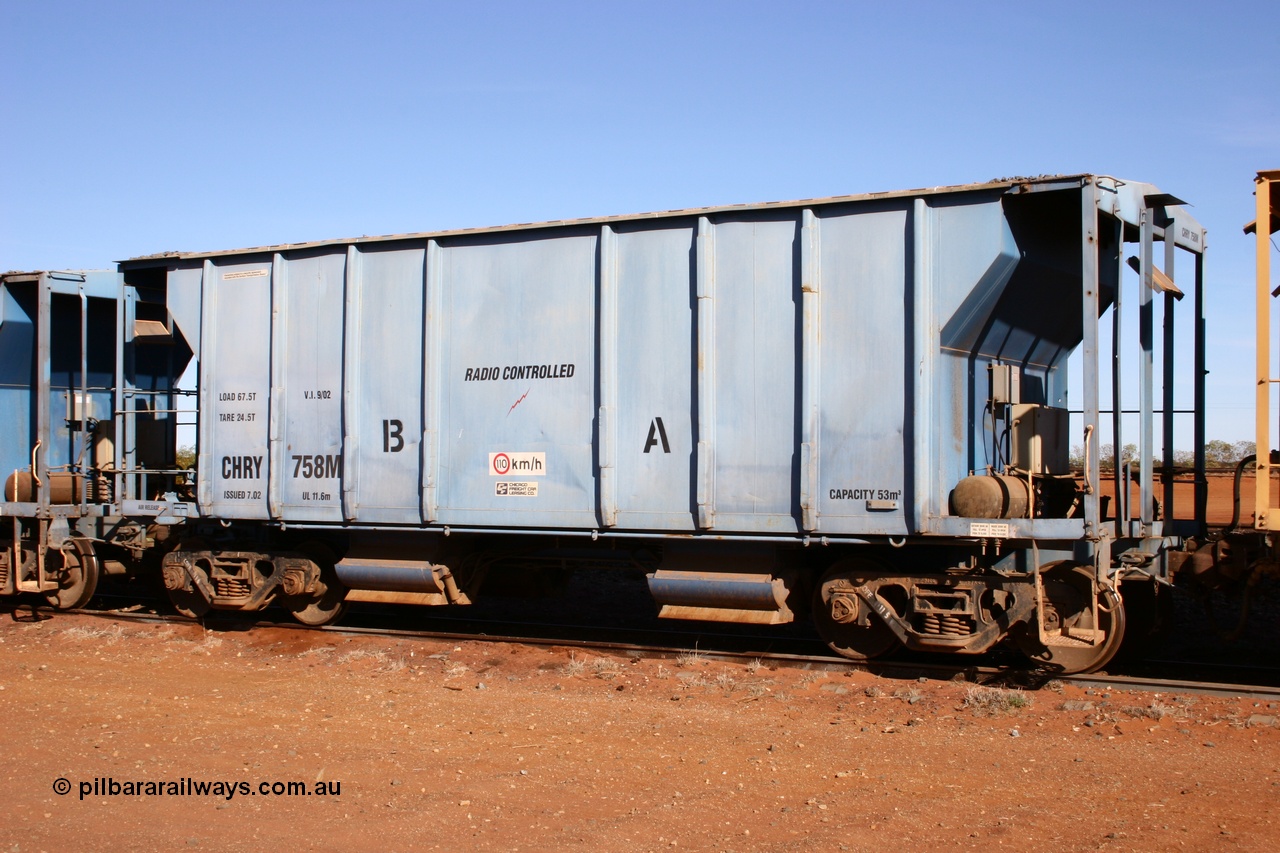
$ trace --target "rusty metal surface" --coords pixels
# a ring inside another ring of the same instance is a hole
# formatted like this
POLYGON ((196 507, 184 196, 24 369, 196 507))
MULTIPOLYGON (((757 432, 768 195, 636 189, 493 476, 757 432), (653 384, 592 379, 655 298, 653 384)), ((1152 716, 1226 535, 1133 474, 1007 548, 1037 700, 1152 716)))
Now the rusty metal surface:
POLYGON ((400 592, 381 590, 372 590, 354 589, 347 592, 346 601, 351 602, 398 604, 421 606, 441 606, 449 603, 444 594, 440 594, 420 592, 400 592))
POLYGON ((785 603, 789 592, 785 579, 767 574, 660 570, 646 576, 651 595, 660 606, 659 616, 663 618, 756 624, 783 624, 794 620, 794 615, 785 603))
MULTIPOLYGON (((86 478, 82 475, 66 473, 53 473, 48 476, 50 483, 50 502, 54 504, 70 504, 78 502, 83 494, 86 478)), ((32 502, 38 500, 39 484, 31 472, 14 472, 6 479, 3 492, 5 501, 32 502)))

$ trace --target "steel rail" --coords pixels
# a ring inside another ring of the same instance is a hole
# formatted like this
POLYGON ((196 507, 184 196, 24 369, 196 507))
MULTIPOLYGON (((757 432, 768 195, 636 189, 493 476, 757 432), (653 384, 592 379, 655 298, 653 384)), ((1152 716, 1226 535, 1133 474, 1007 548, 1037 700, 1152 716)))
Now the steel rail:
MULTIPOLYGON (((1280 700, 1280 687, 1257 685, 1157 678, 1105 673, 1066 675, 1041 670, 985 665, 966 665, 908 661, 853 661, 834 655, 816 655, 754 650, 703 649, 630 642, 607 641, 559 636, 555 637, 350 626, 328 626, 312 627, 293 622, 253 621, 253 627, 319 632, 328 634, 458 642, 476 642, 568 648, 655 658, 674 659, 694 654, 701 660, 733 662, 766 661, 802 669, 828 671, 866 671, 882 677, 904 680, 920 678, 937 681, 958 680, 983 685, 1011 685, 1021 688, 1039 689, 1054 681, 1092 688, 1280 700)), ((114 620, 167 624, 208 625, 177 615, 140 612, 136 609, 102 610, 80 609, 57 611, 114 620)), ((598 631, 600 626, 542 626, 566 629, 598 631)), ((645 629, 615 629, 645 633, 645 629)), ((46 610, 32 606, 34 612, 46 610)))

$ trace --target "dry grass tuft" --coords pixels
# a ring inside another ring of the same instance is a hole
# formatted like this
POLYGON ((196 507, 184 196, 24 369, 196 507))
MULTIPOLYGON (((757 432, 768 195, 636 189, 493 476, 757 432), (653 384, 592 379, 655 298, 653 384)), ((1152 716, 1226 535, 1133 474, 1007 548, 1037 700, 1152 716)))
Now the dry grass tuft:
POLYGON ((686 667, 704 664, 706 662, 705 655, 696 649, 682 652, 676 658, 676 664, 682 667, 686 667))
POLYGON ((363 649, 355 649, 344 653, 336 659, 335 663, 340 664, 347 664, 365 660, 372 660, 380 664, 385 664, 389 658, 384 651, 374 651, 363 649))
POLYGON ((123 627, 118 625, 102 628, 78 626, 68 628, 62 631, 63 636, 72 640, 98 640, 106 644, 113 644, 128 636, 123 627))
POLYGON ((585 660, 577 658, 576 655, 571 653, 570 660, 561 667, 562 674, 569 677, 574 677, 579 675, 586 671, 587 663, 585 660))
POLYGON ((726 695, 731 695, 737 684, 737 680, 729 671, 722 671, 713 678, 711 682, 714 687, 726 695))
POLYGON ((1021 690, 974 686, 967 689, 963 705, 964 708, 971 710, 980 715, 996 715, 1016 712, 1031 707, 1031 699, 1021 690))
POLYGON ((608 680, 613 678, 620 674, 620 666, 618 662, 609 658, 599 657, 590 662, 589 667, 593 675, 598 678, 608 680))

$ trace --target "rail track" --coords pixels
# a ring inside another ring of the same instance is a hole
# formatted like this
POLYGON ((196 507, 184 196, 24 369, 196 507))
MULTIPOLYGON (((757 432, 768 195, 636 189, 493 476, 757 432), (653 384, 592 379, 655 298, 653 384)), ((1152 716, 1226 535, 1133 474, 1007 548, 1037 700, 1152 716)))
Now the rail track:
MULTIPOLYGON (((821 650, 826 648, 816 637, 764 635, 645 627, 627 627, 424 615, 421 609, 354 608, 341 625, 311 627, 287 620, 257 619, 238 614, 212 614, 199 623, 211 630, 269 628, 349 636, 551 646, 608 654, 676 659, 693 654, 710 661, 762 661, 778 666, 835 671, 859 669, 890 679, 960 680, 976 684, 1036 689, 1054 681, 1105 689, 1248 697, 1275 701, 1280 700, 1280 668, 1152 659, 1112 665, 1111 671, 1077 675, 1063 675, 1026 668, 1025 660, 1005 662, 998 653, 978 657, 964 665, 957 665, 954 659, 917 655, 859 664, 821 650)), ((113 603, 110 596, 99 596, 87 607, 67 612, 116 621, 163 624, 193 624, 189 618, 165 612, 166 604, 159 600, 140 602, 133 596, 125 607, 113 603)), ((30 603, 16 602, 3 608, 17 618, 53 619, 57 611, 30 603)))

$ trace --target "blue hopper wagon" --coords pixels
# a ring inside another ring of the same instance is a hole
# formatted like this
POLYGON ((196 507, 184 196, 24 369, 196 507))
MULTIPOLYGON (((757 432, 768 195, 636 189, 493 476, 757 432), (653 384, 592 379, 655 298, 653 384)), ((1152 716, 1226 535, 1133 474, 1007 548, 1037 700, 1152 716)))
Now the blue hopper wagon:
MULTIPOLYGON (((110 517, 148 530, 172 601, 186 614, 282 604, 308 625, 336 620, 349 600, 461 605, 490 590, 523 587, 570 567, 642 568, 662 617, 775 624, 811 615, 829 646, 852 659, 869 659, 899 647, 976 654, 1008 641, 1047 667, 1076 672, 1104 665, 1125 635, 1125 590, 1168 582, 1187 538, 1203 530, 1203 500, 1183 522, 1155 490, 1153 299, 1173 300, 1176 249, 1194 257, 1187 279, 1199 320, 1204 229, 1171 197, 1146 184, 1084 174, 755 205, 135 258, 119 264, 117 292, 151 295, 171 368, 145 390, 164 390, 189 351, 198 361, 198 454, 192 481, 178 477, 170 458, 147 467, 139 455, 112 459, 113 493, 62 505, 41 491, 0 510, 16 517, 7 578, 25 582, 12 554, 42 549, 43 516, 53 512, 72 526, 48 545, 118 553, 122 546, 90 518, 110 517), (1139 505, 1100 499, 1100 435, 1121 444, 1120 392, 1102 401, 1100 377, 1118 364, 1139 376, 1139 505), (1068 400, 1067 364, 1082 370, 1082 398, 1068 400), (1138 310, 1143 333, 1126 337, 1120 312, 1138 310), (1070 447, 1084 447, 1083 471, 1072 470, 1070 447)), ((138 437, 170 404, 144 406, 136 377, 117 376, 113 433, 138 437)), ((7 464, 24 469, 34 438, 64 429, 60 410, 5 446, 7 464)), ((106 470, 67 449, 61 458, 36 456, 35 477, 59 461, 89 481, 106 470)))

